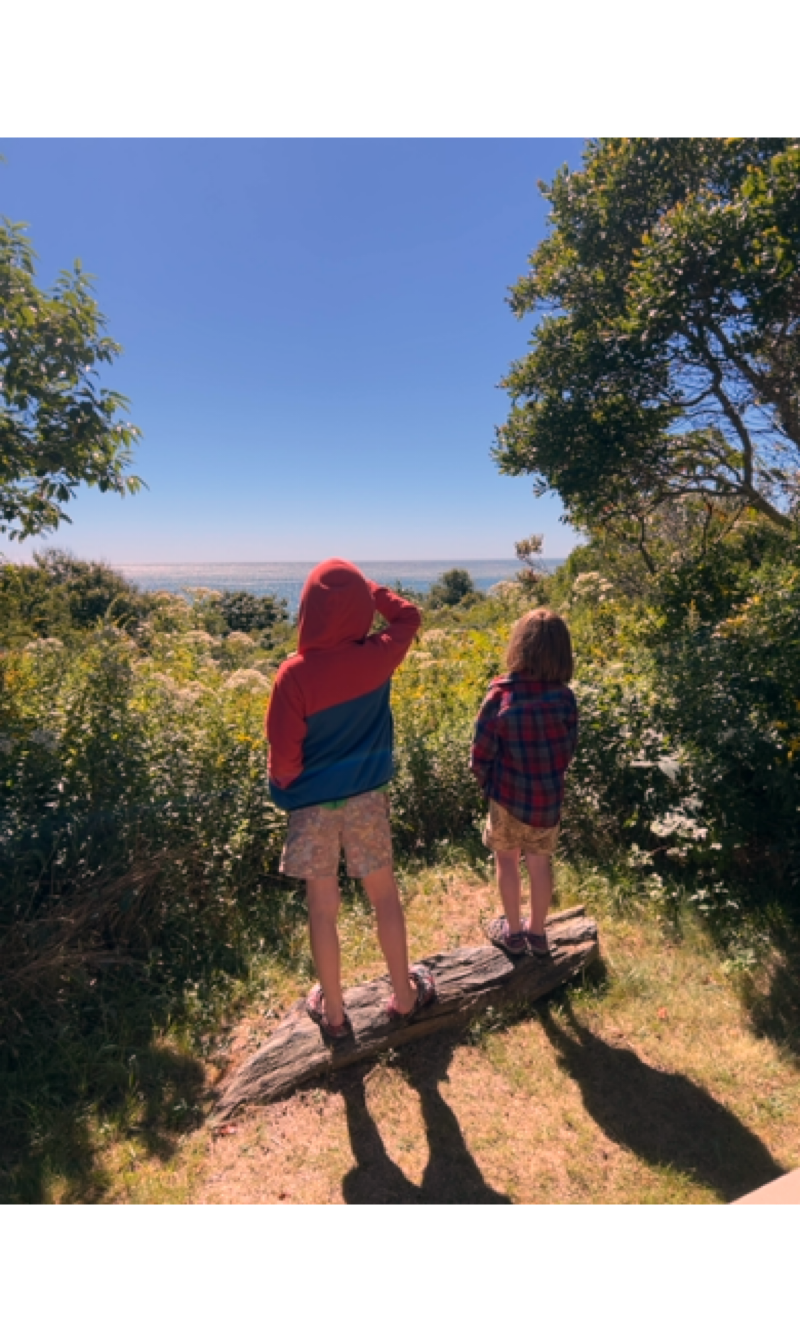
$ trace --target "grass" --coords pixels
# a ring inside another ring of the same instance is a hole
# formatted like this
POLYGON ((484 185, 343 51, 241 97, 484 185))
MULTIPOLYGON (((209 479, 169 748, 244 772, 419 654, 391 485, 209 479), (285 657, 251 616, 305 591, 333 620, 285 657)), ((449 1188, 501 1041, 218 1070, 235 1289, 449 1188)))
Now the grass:
MULTIPOLYGON (((24 1092, 26 1142, 5 1165, 7 1201, 151 1203, 219 1202, 726 1203, 800 1163, 800 1072, 796 1042, 797 999, 791 995, 791 955, 784 943, 761 941, 759 958, 719 948, 707 926, 686 909, 666 913, 633 884, 561 863, 557 881, 561 906, 585 901, 599 922, 603 968, 526 1012, 488 1014, 461 1036, 438 1036, 236 1119, 217 1138, 202 1124, 214 1083, 258 1046, 311 977, 300 905, 290 905, 280 957, 261 955, 240 995, 227 997, 228 1020, 220 1026, 208 1010, 177 1027, 165 1012, 143 1040, 133 995, 106 1024, 107 1060, 81 1055, 75 1039, 59 1062, 57 1042, 24 1092)), ((400 874, 413 956, 478 940, 497 900, 484 871, 454 860, 400 874)), ((383 971, 368 907, 356 890, 346 894, 341 923, 345 975, 348 984, 383 971)))

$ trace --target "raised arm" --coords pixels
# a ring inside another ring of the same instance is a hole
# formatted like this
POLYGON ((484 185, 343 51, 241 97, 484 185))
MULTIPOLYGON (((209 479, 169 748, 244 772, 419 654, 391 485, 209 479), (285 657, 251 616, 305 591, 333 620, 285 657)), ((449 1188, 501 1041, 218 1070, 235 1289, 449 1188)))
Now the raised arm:
POLYGON ((388 627, 366 639, 369 646, 376 649, 377 654, 386 666, 386 673, 390 674, 403 660, 421 623, 421 611, 412 603, 386 588, 367 579, 377 612, 388 621, 388 627))

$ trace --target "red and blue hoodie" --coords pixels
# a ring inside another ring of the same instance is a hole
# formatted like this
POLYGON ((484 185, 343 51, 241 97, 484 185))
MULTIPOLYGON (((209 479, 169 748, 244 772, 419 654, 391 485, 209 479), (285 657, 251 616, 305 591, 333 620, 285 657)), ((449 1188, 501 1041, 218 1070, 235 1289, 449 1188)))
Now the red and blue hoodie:
POLYGON ((270 793, 276 804, 287 811, 356 796, 386 785, 392 776, 393 725, 390 707, 390 677, 403 660, 422 621, 416 606, 366 578, 355 565, 337 557, 320 563, 308 576, 300 598, 298 652, 281 664, 274 683, 265 724, 268 741, 270 793), (376 634, 369 634, 376 611, 388 621, 388 627, 376 634))

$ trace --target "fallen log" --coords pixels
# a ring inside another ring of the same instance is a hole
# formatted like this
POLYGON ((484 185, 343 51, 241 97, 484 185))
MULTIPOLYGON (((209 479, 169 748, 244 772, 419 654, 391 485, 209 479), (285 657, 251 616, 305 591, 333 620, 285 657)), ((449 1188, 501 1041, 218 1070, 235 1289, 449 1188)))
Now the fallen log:
POLYGON ((236 1071, 220 1095, 210 1122, 221 1122, 246 1103, 264 1103, 281 1098, 306 1081, 343 1068, 439 1031, 464 1024, 491 1005, 537 1000, 562 984, 599 957, 597 924, 585 915, 583 905, 551 915, 547 922, 551 956, 543 960, 530 955, 515 960, 491 943, 435 954, 421 961, 435 974, 439 999, 409 1024, 390 1021, 384 1008, 391 989, 386 975, 345 992, 345 1006, 353 1026, 353 1036, 330 1044, 306 1013, 302 999, 295 1003, 266 1043, 236 1071))

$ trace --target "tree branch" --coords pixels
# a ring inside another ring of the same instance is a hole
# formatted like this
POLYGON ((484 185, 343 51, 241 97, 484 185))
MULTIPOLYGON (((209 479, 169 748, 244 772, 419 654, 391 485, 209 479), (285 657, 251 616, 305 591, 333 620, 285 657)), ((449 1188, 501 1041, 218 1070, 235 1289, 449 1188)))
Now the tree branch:
POLYGON ((753 490, 753 476, 754 450, 752 440, 741 416, 724 389, 722 369, 707 340, 703 328, 698 326, 696 339, 705 355, 712 380, 713 393, 717 398, 742 445, 744 461, 744 476, 743 485, 745 489, 753 490))
POLYGON ((793 525, 792 520, 773 506, 764 496, 751 486, 743 486, 742 497, 746 498, 752 507, 784 531, 790 531, 793 525))
POLYGON ((710 329, 722 347, 724 353, 743 378, 748 381, 764 401, 773 402, 778 408, 783 424, 783 432, 795 446, 800 447, 800 417, 792 404, 791 395, 786 395, 777 380, 761 372, 744 358, 729 339, 722 327, 709 318, 708 323, 710 329))
POLYGON ((656 567, 646 547, 645 541, 646 535, 646 523, 644 517, 640 517, 640 535, 637 543, 637 547, 646 566, 651 576, 656 576, 656 567))

